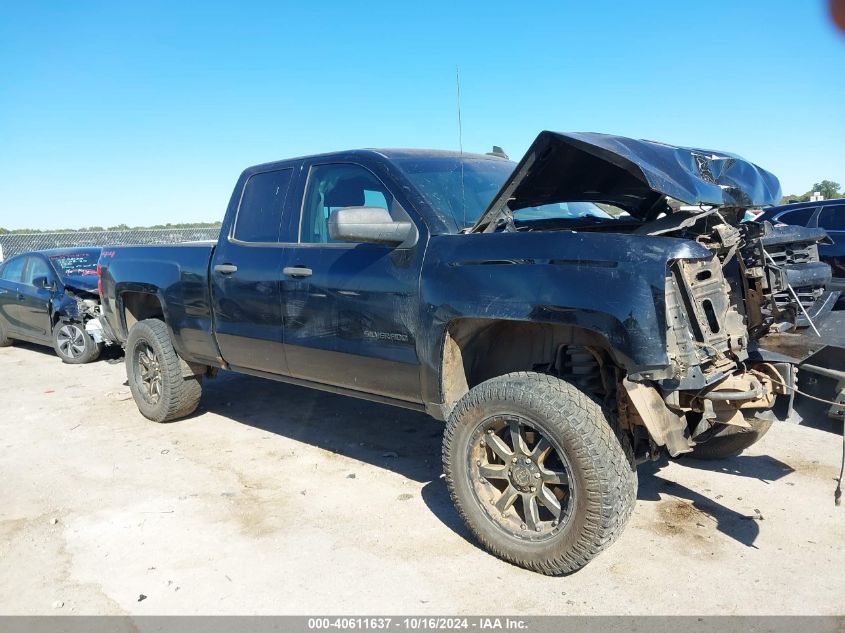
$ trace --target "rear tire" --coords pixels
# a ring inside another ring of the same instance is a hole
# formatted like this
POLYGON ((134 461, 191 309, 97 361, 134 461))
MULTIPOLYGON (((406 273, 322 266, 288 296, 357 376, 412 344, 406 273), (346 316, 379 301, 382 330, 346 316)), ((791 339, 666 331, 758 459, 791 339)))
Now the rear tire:
POLYGON ((637 478, 626 437, 615 433, 602 407, 568 382, 546 375, 520 372, 494 378, 474 387, 461 399, 448 419, 443 445, 443 462, 447 486, 458 512, 479 542, 491 553, 511 563, 548 575, 568 574, 581 568, 619 537, 633 511, 636 498, 637 478))
POLYGON ((150 420, 157 422, 169 422, 189 415, 198 407, 202 390, 202 375, 195 374, 188 364, 178 356, 174 349, 165 323, 157 319, 147 319, 136 323, 130 330, 125 347, 125 361, 129 386, 139 411, 150 420))
POLYGON ((737 427, 737 431, 729 435, 715 437, 695 446, 691 452, 684 455, 694 459, 713 460, 730 458, 738 455, 761 439, 768 431, 773 424, 772 420, 761 420, 747 417, 746 421, 751 425, 751 429, 744 429, 737 427))
POLYGON ((1 320, 0 323, 0 347, 7 347, 13 345, 13 340, 7 337, 5 332, 5 328, 1 320))
POLYGON ((54 326, 52 335, 53 345, 56 355, 66 364, 84 364, 96 360, 100 355, 103 347, 103 343, 96 343, 86 330, 83 324, 71 322, 60 321, 54 326))

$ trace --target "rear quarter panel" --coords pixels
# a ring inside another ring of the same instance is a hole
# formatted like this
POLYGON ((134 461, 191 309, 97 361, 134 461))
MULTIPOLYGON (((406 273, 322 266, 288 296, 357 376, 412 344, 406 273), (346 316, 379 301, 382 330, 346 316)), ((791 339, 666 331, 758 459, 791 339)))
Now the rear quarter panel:
POLYGON ((105 247, 100 259, 103 290, 103 310, 110 326, 121 343, 125 342, 128 332, 124 303, 126 293, 134 292, 155 295, 159 301, 176 350, 185 360, 219 366, 222 362, 214 337, 208 277, 208 267, 214 244, 207 242, 202 243, 158 246, 105 247))

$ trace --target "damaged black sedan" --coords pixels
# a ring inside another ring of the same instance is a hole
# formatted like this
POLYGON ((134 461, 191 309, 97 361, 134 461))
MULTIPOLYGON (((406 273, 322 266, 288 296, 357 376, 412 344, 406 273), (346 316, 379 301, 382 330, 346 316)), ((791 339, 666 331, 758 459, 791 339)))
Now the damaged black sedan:
POLYGON ((100 300, 98 290, 99 278, 97 264, 101 252, 101 248, 73 248, 24 253, 11 258, 0 267, 0 346, 7 346, 18 340, 52 346, 64 363, 77 364, 87 363, 97 359, 106 343, 100 321, 100 300))

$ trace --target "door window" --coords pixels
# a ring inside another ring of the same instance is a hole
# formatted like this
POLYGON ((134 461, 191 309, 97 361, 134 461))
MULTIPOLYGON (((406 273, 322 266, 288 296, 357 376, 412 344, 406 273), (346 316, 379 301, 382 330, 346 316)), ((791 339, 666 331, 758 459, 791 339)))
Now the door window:
POLYGON ((23 272, 24 264, 26 260, 23 256, 8 262, 6 264, 2 269, 2 273, 0 273, 0 278, 4 280, 20 284, 23 272))
POLYGON ((845 205, 831 205, 829 206, 824 206, 819 217, 819 227, 831 231, 845 231, 845 205))
POLYGON ((46 277, 49 281, 51 277, 49 266, 44 260, 39 257, 29 257, 27 270, 25 274, 23 283, 30 285, 35 285, 33 281, 39 277, 46 277))
POLYGON ((260 243, 276 243, 280 241, 280 230, 283 210, 292 175, 292 169, 281 170, 256 174, 250 177, 246 184, 237 216, 233 237, 238 241, 260 243))
POLYGON ((300 228, 300 243, 326 243, 337 242, 329 238, 328 221, 331 213, 340 208, 365 206, 380 207, 389 211, 392 196, 382 182, 368 170, 359 165, 349 164, 316 165, 311 168, 304 200, 300 228))

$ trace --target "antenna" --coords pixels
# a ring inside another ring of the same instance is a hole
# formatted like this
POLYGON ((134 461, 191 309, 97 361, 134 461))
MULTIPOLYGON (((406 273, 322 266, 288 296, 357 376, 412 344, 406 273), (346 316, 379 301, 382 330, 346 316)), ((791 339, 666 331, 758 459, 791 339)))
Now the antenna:
POLYGON ((464 178, 464 164, 463 157, 462 134, 461 100, 460 89, 460 75, 459 66, 456 65, 456 77, 457 99, 457 108, 459 139, 459 147, 460 157, 459 161, 461 170, 461 188, 463 212, 463 224, 462 231, 466 229, 467 220, 466 219, 466 204, 464 178))

